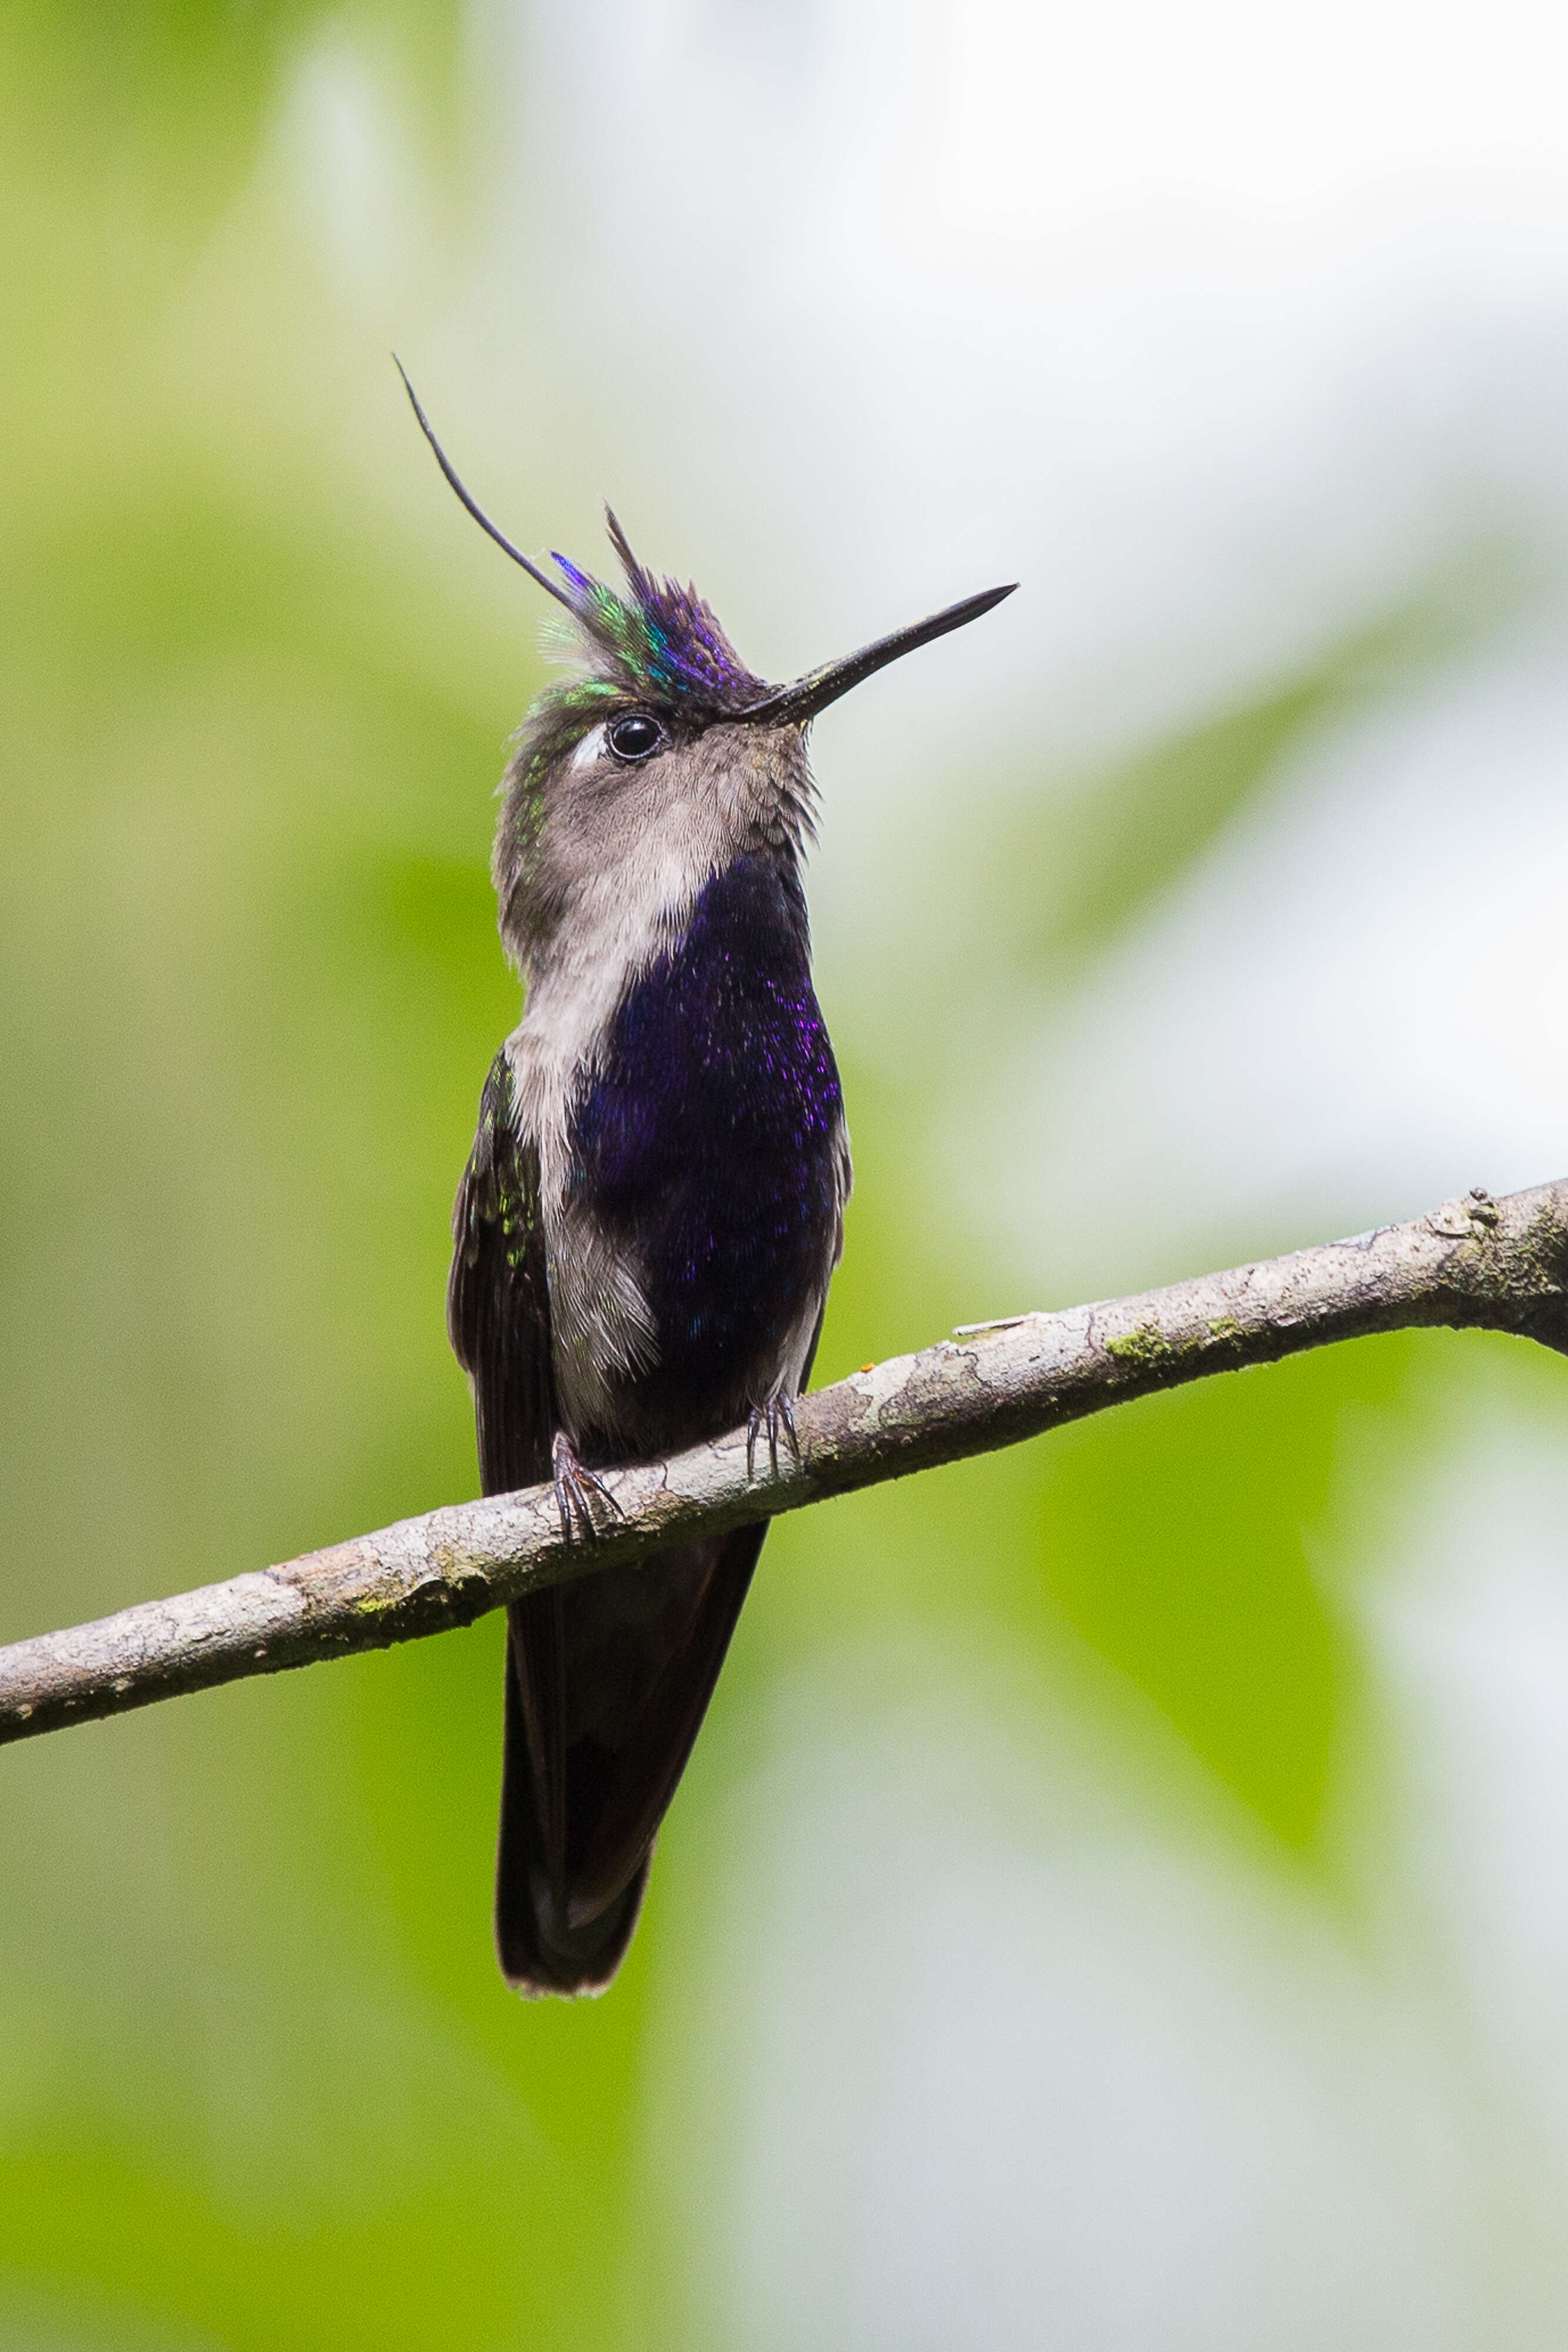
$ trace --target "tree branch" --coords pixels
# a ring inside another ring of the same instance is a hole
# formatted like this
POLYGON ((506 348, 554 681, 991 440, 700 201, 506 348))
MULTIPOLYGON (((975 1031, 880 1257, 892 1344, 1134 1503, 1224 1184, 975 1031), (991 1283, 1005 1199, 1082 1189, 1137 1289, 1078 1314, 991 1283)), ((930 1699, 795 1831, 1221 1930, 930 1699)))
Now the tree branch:
POLYGON ((1411 1223, 1119 1300, 969 1328, 916 1355, 891 1360, 800 1401, 799 1452, 749 1472, 745 1432, 605 1478, 616 1507, 593 1542, 566 1540, 549 1487, 443 1508, 280 1565, 0 1650, 0 1741, 12 1740, 233 1680, 430 1634, 468 1622, 525 1592, 639 1558, 675 1538, 715 1533, 880 1482, 1016 1443, 1127 1400, 1350 1338, 1437 1325, 1511 1331, 1568 1354, 1568 1180, 1494 1201, 1478 1191, 1411 1223))

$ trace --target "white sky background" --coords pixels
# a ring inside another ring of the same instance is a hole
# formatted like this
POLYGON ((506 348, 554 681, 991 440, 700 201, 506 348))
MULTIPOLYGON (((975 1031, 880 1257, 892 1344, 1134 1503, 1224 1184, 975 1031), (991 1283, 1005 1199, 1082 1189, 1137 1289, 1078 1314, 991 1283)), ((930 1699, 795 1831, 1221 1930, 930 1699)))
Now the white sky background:
POLYGON ((969 6, 926 11, 917 87, 924 122, 951 162, 940 205, 919 203, 932 184, 913 166, 908 177, 918 245, 965 278, 977 243, 1009 255, 1031 289, 1061 300, 1128 289, 1223 283, 1260 290, 1362 254, 1382 238, 1490 221, 1528 230, 1568 226, 1561 119, 1568 35, 1561 13, 1529 0, 1489 7, 1329 0, 1310 11, 1203 0, 1182 10, 1124 0, 1092 9, 1012 6, 1008 0, 975 0, 969 6))
MULTIPOLYGON (((783 676, 994 579, 1025 583, 1001 613, 862 690, 818 730, 826 822, 812 897, 834 1022, 858 1052, 915 1064, 905 981, 935 961, 983 1069, 988 1176, 934 1155, 934 1180, 994 1235, 1011 1304, 1105 1288, 1411 1211, 1478 1181, 1502 1189, 1568 1169, 1568 12, 1542 5, 1016 5, 1006 0, 656 0, 511 11, 492 0, 473 16, 474 89, 507 158, 483 258, 434 304, 417 373, 468 478, 520 534, 590 556, 606 490, 651 561, 699 581, 756 666, 783 676), (941 957, 949 906, 969 887, 962 818, 1037 770, 1042 784, 1258 691, 1476 545, 1504 541, 1537 583, 1510 625, 1305 751, 1064 1003, 999 1003, 997 974, 941 957)), ((833 1906, 847 1856, 909 1836, 908 1739, 854 1688, 804 1695, 816 1780, 795 1717, 779 1726, 778 1774, 737 1801, 736 1899, 707 1982, 674 1998, 660 2113, 716 2152, 693 2254, 725 2344, 1155 2352, 1560 2344, 1568 2315, 1561 2214, 1568 2187, 1568 1817, 1563 1799, 1568 1677, 1560 1433, 1511 1414, 1437 1450, 1419 1519, 1380 1538, 1386 1576, 1367 1620, 1409 1775, 1389 1796, 1386 1949, 1349 1955, 1261 1869, 1228 1885, 1113 1793, 998 1822, 998 1788, 1058 1786, 1063 1768, 1030 1707, 958 1693, 930 1843, 833 1906), (782 1857, 782 1879, 748 1885, 744 1853, 782 1857), (692 2020, 731 2017, 727 2059, 692 2020)), ((393 280, 372 99, 340 50, 319 58, 297 110, 335 185, 341 266, 377 314, 393 280)))

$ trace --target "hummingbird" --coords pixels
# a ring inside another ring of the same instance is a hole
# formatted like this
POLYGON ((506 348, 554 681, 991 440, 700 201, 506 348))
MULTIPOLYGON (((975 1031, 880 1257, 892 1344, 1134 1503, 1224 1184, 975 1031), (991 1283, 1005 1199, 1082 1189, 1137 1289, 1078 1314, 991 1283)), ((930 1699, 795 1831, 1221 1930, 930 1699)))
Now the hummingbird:
MULTIPOLYGON (((551 1483, 565 1536, 590 1548, 612 1502, 601 1474, 747 1427, 748 1465, 796 1444, 793 1402, 808 1382, 841 1240, 852 1171, 840 1076, 813 986, 801 862, 816 835, 807 731, 825 708, 886 664, 991 610, 1012 585, 977 594, 779 687, 750 672, 698 593, 645 569, 606 509, 623 585, 612 587, 557 553, 549 571, 521 551, 476 505, 453 468, 404 373, 413 411, 450 486, 475 520, 570 616, 574 670, 540 692, 518 730, 504 777, 492 864, 502 942, 524 985, 524 1012, 485 1080, 475 1143, 456 1197, 447 1315, 451 1344, 473 1387, 482 1489, 489 1495, 551 1483)), ((599 1570, 508 1605, 495 1936, 503 1977, 526 1995, 597 1993, 613 1979, 634 1929, 656 1837, 711 1697, 767 1532, 762 1524, 664 1547, 636 1565, 599 1570)))

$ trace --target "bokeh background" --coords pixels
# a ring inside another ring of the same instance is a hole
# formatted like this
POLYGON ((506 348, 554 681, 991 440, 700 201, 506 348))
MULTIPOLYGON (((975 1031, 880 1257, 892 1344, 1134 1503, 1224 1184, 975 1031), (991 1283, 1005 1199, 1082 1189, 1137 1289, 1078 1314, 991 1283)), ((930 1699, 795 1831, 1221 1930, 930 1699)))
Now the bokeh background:
MULTIPOLYGON (((1120 1291, 1568 1171, 1568 28, 1545 0, 1023 5, 1023 0, 12 0, 0 16, 0 1638, 253 1567, 475 1491, 470 1409, 442 1331, 448 1212, 488 1058, 516 1014, 485 869, 503 740, 542 678, 538 599, 452 503, 402 403, 395 344, 475 489, 523 542, 594 559, 607 495, 650 560, 700 582, 754 666, 780 677, 997 578, 1025 583, 998 614, 868 685, 816 731, 824 834, 811 878, 822 992, 846 1072, 860 1181, 820 1367, 827 1376, 983 1316, 1120 1291)), ((597 2004, 522 2007, 502 1990, 488 1948, 500 1626, 229 1690, 8 1750, 0 1768, 0 2343, 31 2352, 700 2347, 841 2352, 1460 2352, 1561 2346, 1568 2309, 1568 1367, 1520 1345, 1439 1333, 1370 1343, 1214 1384, 779 1526, 673 1816, 629 1967, 597 2004)))

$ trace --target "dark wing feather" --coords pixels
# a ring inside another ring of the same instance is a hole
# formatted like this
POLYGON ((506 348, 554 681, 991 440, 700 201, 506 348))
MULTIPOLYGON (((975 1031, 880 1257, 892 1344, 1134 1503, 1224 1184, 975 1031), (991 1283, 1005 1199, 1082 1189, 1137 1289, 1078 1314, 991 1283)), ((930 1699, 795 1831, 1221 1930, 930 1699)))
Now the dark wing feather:
POLYGON ((549 1305, 537 1152, 516 1133, 510 1066, 504 1051, 494 1062, 484 1089, 475 1145, 454 1207, 454 1254, 448 1286, 448 1328, 454 1351, 474 1385, 482 1489, 486 1494, 505 1493, 540 1483, 550 1476, 552 1439, 557 1423, 552 1374, 549 1305))
MULTIPOLYGON (((486 1494, 511 1492, 549 1480, 558 1417, 554 1393, 547 1264, 536 1150, 517 1136, 510 1065, 504 1051, 492 1066, 483 1094, 476 1141, 454 1208, 454 1255, 448 1287, 448 1328, 453 1347, 473 1386, 482 1488, 486 1494)), ((549 1591, 508 1608, 502 1802, 497 1889, 497 1931, 504 1971, 514 1981, 536 1981, 534 1913, 562 1885, 565 1843, 562 1593, 549 1591)))
POLYGON ((507 1685, 507 1752, 497 1898, 497 1937, 503 1971, 512 1984, 530 1992, 583 1993, 602 1989, 619 1969, 638 1917, 656 1831, 687 1760, 729 1643, 765 1532, 760 1527, 660 1552, 635 1568, 608 1569, 513 1604, 507 1685), (561 1735, 552 1748, 559 1791, 554 1837, 540 1836, 527 1723, 532 1693, 547 1668, 557 1675, 561 1735))

